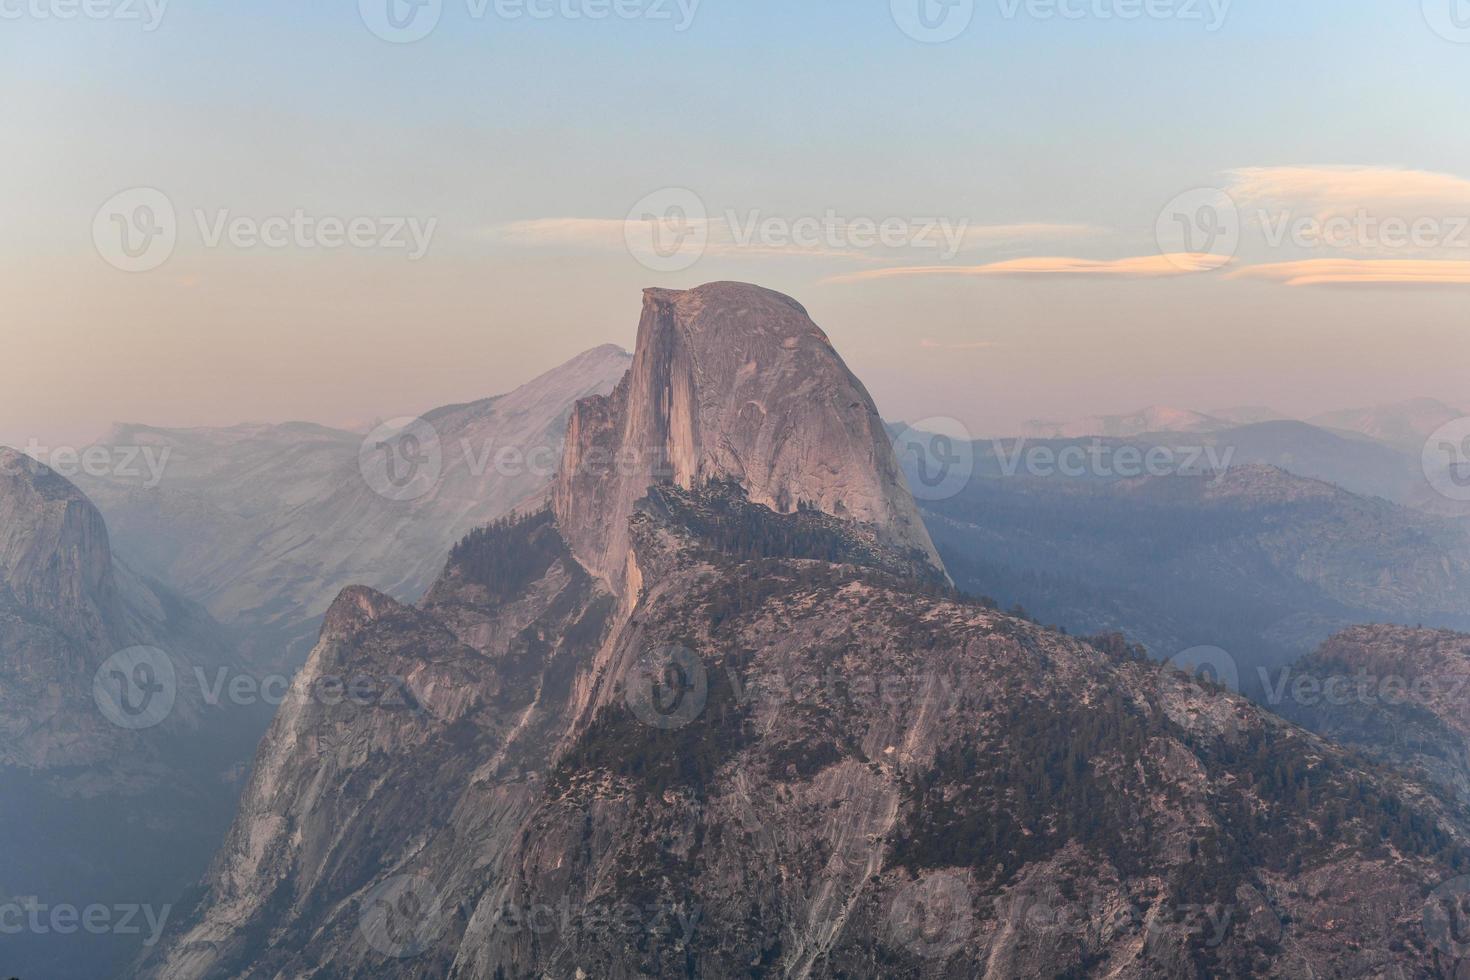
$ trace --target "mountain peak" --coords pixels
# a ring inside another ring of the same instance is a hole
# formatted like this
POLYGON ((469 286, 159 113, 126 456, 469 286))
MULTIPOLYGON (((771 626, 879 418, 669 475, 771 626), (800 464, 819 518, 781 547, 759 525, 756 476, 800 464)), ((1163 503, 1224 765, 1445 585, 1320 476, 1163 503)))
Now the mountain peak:
POLYGON ((91 615, 98 607, 110 612, 116 601, 110 546, 106 526, 94 505, 74 484, 33 458, 0 446, 0 584, 6 585, 23 603, 66 617, 84 609, 91 615))
POLYGON ((621 595, 630 576, 628 519, 650 485, 668 482, 688 489, 715 480, 738 482, 753 502, 787 514, 804 504, 836 517, 872 526, 888 545, 922 552, 937 569, 941 565, 908 492, 872 399, 801 304, 780 293, 747 283, 717 282, 689 290, 646 289, 633 365, 613 395, 579 401, 570 423, 566 454, 553 496, 558 522, 579 560, 621 595))

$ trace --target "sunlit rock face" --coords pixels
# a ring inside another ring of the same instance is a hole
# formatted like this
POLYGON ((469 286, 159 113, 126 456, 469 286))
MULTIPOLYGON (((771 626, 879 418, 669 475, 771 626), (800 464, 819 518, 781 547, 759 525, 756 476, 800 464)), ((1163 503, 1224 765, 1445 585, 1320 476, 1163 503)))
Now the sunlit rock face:
POLYGON ((786 514, 805 504, 841 518, 874 526, 891 546, 922 551, 937 568, 940 562, 906 488, 873 400, 802 306, 785 295, 747 284, 715 283, 687 291, 646 290, 634 362, 626 378, 609 397, 583 400, 572 416, 563 466, 553 496, 558 523, 575 555, 620 594, 629 577, 628 517, 650 484, 669 481, 688 489, 708 481, 733 480, 745 488, 751 501, 786 514))

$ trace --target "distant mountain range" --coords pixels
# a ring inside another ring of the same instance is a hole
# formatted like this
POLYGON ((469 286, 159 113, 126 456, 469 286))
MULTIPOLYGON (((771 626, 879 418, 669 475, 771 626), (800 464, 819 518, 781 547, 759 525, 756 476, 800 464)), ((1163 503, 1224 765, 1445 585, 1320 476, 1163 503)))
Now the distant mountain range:
POLYGON ((538 507, 560 461, 567 417, 578 398, 610 392, 631 363, 628 353, 610 345, 587 352, 507 394, 427 412, 406 434, 424 460, 406 494, 387 483, 380 452, 399 452, 394 430, 384 428, 372 446, 364 435, 307 423, 238 426, 222 429, 167 429, 138 425, 117 426, 98 444, 116 454, 143 446, 164 462, 161 481, 140 476, 77 477, 108 518, 120 545, 148 572, 179 586, 223 622, 255 631, 253 658, 262 663, 298 663, 333 597, 348 584, 365 584, 406 600, 419 597, 437 574, 449 547, 468 531, 523 506, 538 507))
POLYGON ((1025 423, 1010 436, 1047 439, 1064 439, 1091 436, 1129 438, 1148 434, 1217 432, 1240 426, 1283 421, 1305 421, 1315 427, 1363 436, 1416 455, 1421 451, 1427 437, 1448 422, 1470 414, 1434 399, 1420 398, 1392 404, 1335 411, 1300 420, 1266 406, 1241 406, 1201 412, 1171 406, 1151 406, 1126 415, 1099 415, 1062 422, 1036 420, 1025 423))
POLYGON ((1023 605, 1036 618, 1082 633, 1122 630, 1163 660, 1197 644, 1225 648, 1247 668, 1289 664, 1347 625, 1382 621, 1470 627, 1470 534, 1463 525, 1261 464, 1248 464, 1214 475, 1156 476, 1117 480, 984 476, 950 499, 923 503, 925 519, 954 580, 965 589, 1023 605))

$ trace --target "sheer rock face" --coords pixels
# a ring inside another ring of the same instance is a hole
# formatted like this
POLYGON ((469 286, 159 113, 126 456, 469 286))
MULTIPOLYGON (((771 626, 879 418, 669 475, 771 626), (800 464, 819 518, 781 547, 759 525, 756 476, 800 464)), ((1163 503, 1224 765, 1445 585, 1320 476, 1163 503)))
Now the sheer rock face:
POLYGON ((35 611, 49 613, 55 623, 94 654, 116 640, 111 627, 119 618, 119 603, 106 526, 96 508, 75 486, 43 465, 15 451, 0 447, 0 581, 19 603, 35 611))
POLYGON ((198 684, 190 686, 190 667, 228 662, 234 653, 219 627, 205 613, 114 559, 105 520, 87 496, 61 475, 28 456, 0 446, 0 764, 38 770, 95 764, 127 751, 145 758, 144 737, 109 724, 92 697, 96 670, 115 653, 136 646, 156 646, 173 659, 180 685, 176 707, 162 727, 170 732, 196 727, 200 716, 198 684))
POLYGON ((744 486, 751 500, 787 514, 804 502, 839 518, 872 525, 894 547, 921 550, 937 569, 942 566, 906 487, 872 399, 801 305, 786 296, 748 284, 714 283, 688 291, 646 290, 633 366, 611 396, 583 400, 572 415, 563 466, 553 493, 559 527, 579 560, 620 594, 626 594, 630 574, 627 520, 650 484, 669 481, 688 489, 710 480, 733 480, 744 486))
POLYGON ((0 449, 0 764, 38 768, 94 762, 111 753, 117 733, 97 712, 90 698, 92 675, 107 657, 131 642, 102 517, 78 489, 44 466, 10 449, 0 449))

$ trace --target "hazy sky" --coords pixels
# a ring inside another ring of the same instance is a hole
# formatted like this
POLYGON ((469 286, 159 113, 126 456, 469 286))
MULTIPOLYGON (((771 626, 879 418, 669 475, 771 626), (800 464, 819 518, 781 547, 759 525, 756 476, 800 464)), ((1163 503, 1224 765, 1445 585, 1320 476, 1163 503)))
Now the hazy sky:
POLYGON ((426 0, 385 17, 387 0, 168 4, 144 0, 85 0, 99 17, 58 18, 82 0, 0 0, 0 218, 1 442, 84 443, 116 420, 183 426, 301 418, 343 425, 498 393, 599 342, 632 343, 642 287, 736 278, 772 286, 804 301, 891 418, 960 417, 981 435, 1032 418, 1128 411, 1154 402, 1203 408, 1266 403, 1293 414, 1428 395, 1470 410, 1470 42, 1470 10, 1457 0, 1042 0, 960 0, 920 18, 910 0, 426 0), (680 232, 693 266, 643 249, 639 233, 680 232), (671 218, 654 227, 624 222, 646 213, 671 218))

